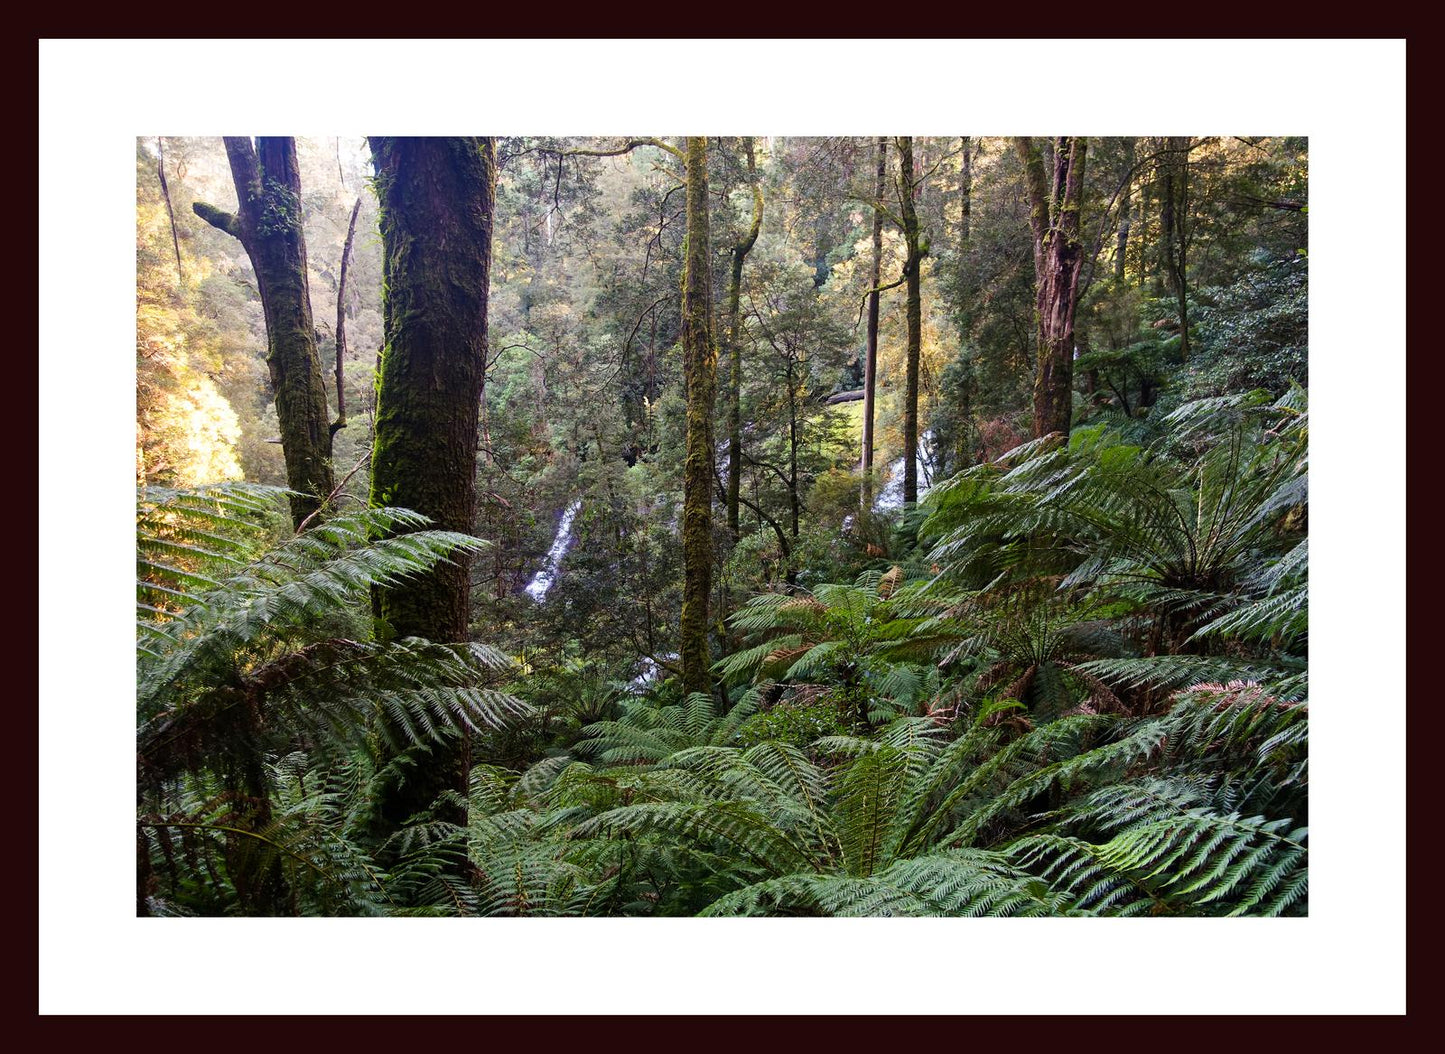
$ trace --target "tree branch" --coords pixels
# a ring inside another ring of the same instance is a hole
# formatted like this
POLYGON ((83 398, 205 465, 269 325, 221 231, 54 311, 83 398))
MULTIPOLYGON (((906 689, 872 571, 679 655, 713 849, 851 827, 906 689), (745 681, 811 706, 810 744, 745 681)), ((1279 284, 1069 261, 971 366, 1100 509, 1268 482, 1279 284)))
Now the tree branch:
POLYGON ((876 287, 863 293, 860 303, 860 308, 857 321, 854 328, 861 324, 864 311, 867 307, 869 296, 890 290, 904 283, 908 277, 906 271, 897 281, 882 286, 876 287))
MULTIPOLYGON (((786 533, 780 524, 755 503, 740 493, 738 499, 740 504, 746 507, 757 515, 760 521, 767 523, 773 530, 779 542, 782 557, 786 560, 791 558, 791 547, 786 533)), ((714 470, 714 479, 718 487, 722 499, 726 501, 727 493, 725 483, 714 470)))
POLYGON ((905 224, 877 199, 857 196, 849 196, 844 199, 854 201, 866 205, 880 213, 901 230, 905 224))
POLYGON ((204 202, 197 201, 192 204, 193 212, 203 220, 214 227, 240 240, 241 234, 239 220, 235 215, 224 211, 204 202))
POLYGON ((371 457, 372 452, 368 450, 357 463, 323 501, 297 526, 296 531, 298 535, 309 525, 330 502, 339 496, 347 483, 367 462, 371 457))
POLYGON ((684 160, 684 155, 680 149, 659 139, 651 138, 640 138, 631 140, 616 148, 605 150, 592 150, 584 149, 565 151, 562 156, 578 156, 601 157, 619 156, 630 152, 640 146, 651 146, 662 150, 670 154, 679 160, 684 160))

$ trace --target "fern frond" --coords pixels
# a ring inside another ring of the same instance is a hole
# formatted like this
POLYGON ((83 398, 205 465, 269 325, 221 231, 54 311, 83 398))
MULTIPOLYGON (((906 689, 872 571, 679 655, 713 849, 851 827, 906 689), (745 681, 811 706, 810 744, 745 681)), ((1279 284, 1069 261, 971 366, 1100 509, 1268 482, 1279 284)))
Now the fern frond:
POLYGON ((894 863, 891 867, 870 876, 794 874, 750 885, 718 899, 701 912, 704 916, 805 914, 839 917, 880 916, 1025 916, 1077 914, 1066 897, 1051 892, 1043 881, 1011 865, 1000 855, 974 850, 955 850, 894 863))

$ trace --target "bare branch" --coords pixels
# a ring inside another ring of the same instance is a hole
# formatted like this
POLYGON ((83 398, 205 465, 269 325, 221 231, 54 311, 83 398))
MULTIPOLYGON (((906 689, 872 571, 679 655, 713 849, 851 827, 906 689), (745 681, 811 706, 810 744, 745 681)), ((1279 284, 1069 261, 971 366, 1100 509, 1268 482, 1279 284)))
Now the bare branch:
POLYGON ((357 463, 331 492, 296 528, 296 534, 301 534, 312 521, 335 499, 339 496, 347 483, 366 463, 372 457, 369 449, 357 463))
POLYGON ((158 164, 157 171, 169 221, 172 235, 178 274, 178 285, 184 286, 184 278, 178 240, 178 233, 166 177, 163 138, 157 137, 158 164))

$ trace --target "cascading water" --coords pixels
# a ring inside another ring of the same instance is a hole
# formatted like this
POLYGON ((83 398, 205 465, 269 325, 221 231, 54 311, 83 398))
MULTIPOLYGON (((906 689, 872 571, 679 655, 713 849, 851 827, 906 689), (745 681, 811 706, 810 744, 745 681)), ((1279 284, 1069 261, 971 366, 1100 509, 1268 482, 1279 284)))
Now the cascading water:
MULTIPOLYGON (((888 481, 877 496, 873 507, 878 511, 889 511, 899 509, 903 507, 904 458, 900 457, 890 465, 888 481)), ((926 492, 930 482, 930 460, 925 453, 933 438, 931 430, 926 430, 920 437, 919 448, 916 462, 919 485, 918 497, 921 499, 926 492)))
POLYGON ((580 499, 569 504, 563 514, 552 545, 548 552, 544 567, 535 574, 524 591, 535 600, 541 602, 557 577, 562 559, 573 538, 572 525, 581 505, 580 499))
MULTIPOLYGON (((643 656, 640 660, 640 673, 631 679, 629 689, 636 693, 645 691, 650 685, 660 680, 666 672, 665 668, 656 660, 650 656, 643 656)), ((665 661, 674 661, 678 659, 678 653, 666 653, 660 657, 665 661)))

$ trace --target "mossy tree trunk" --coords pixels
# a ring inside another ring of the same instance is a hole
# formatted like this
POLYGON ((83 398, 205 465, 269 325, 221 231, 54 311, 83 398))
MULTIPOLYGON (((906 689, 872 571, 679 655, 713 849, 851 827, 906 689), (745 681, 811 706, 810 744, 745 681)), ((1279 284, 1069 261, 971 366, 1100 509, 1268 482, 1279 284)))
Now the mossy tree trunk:
POLYGON ((1150 276, 1150 254, 1146 247, 1146 240, 1149 230, 1150 216, 1151 182, 1141 177, 1139 184, 1138 219, 1134 227, 1132 240, 1137 245, 1136 254, 1137 269, 1136 284, 1138 289, 1143 290, 1150 276))
POLYGON ((763 214, 764 199, 757 177, 753 137, 745 137, 744 145, 753 195, 753 214, 749 230, 733 247, 731 253, 731 277, 728 294, 728 335, 729 372, 727 513, 729 530, 735 542, 740 536, 739 506, 741 475, 742 443, 741 389, 742 384, 741 323, 740 300, 742 272, 745 259, 757 241, 763 214))
POLYGON ((1074 321, 1083 253, 1080 212, 1087 145, 1085 137, 1057 137, 1054 143, 1051 180, 1046 168, 1041 147, 1030 137, 1017 137, 1014 142, 1024 166, 1030 205, 1036 296, 1037 363, 1033 396, 1033 435, 1039 437, 1052 433, 1069 434, 1072 418, 1072 376, 1074 345, 1074 321))
POLYGON ((1164 156, 1159 169, 1161 182, 1160 245, 1164 273, 1176 298, 1180 318, 1181 358, 1187 362, 1190 351, 1188 328, 1187 263, 1189 239, 1189 154, 1194 146, 1190 137, 1170 136, 1166 141, 1164 156))
POLYGON ((712 335, 706 137, 688 137, 686 145, 686 244, 682 302, 683 357, 686 392, 686 447, 684 473, 683 537, 684 585, 679 642, 683 687, 686 692, 710 692, 708 632, 708 612, 713 544, 711 510, 714 468, 713 408, 716 396, 717 354, 712 335))
MULTIPOLYGON (((864 512, 871 510, 873 504, 872 475, 874 461, 876 380, 879 322, 879 289, 881 270, 883 213, 876 207, 873 211, 872 249, 864 378, 864 406, 863 411, 860 504, 864 512)), ((887 167, 887 138, 879 136, 876 141, 876 165, 875 202, 881 202, 886 191, 887 167)))
MULTIPOLYGON (((1128 179, 1120 195, 1119 216, 1116 240, 1114 268, 1116 281, 1122 285, 1126 275, 1126 260, 1131 227, 1131 201, 1133 185, 1132 174, 1128 179)), ((1124 163, 1126 171, 1134 169, 1136 153, 1136 139, 1127 137, 1124 142, 1124 163)))
MULTIPOLYGON (((408 507, 428 516, 438 528, 468 533, 474 531, 476 457, 484 371, 495 178, 495 145, 493 139, 472 137, 371 138, 383 249, 385 344, 381 362, 372 463, 371 504, 408 507)), ((435 642, 464 642, 469 630, 469 560, 453 556, 452 561, 397 588, 379 591, 376 602, 381 632, 397 637, 419 636, 435 642)), ((430 804, 444 790, 466 791, 467 758, 465 741, 419 757, 402 785, 384 788, 379 806, 383 821, 394 826, 430 804)))
POLYGON ((266 324, 268 343, 267 361, 272 382, 289 487, 299 495, 290 499, 293 522, 298 529, 333 490, 332 436, 309 294, 299 171, 294 137, 228 137, 224 139, 239 203, 236 215, 199 201, 192 205, 198 217, 238 239, 246 250, 255 272, 266 324))
POLYGON ((907 335, 904 422, 904 467, 903 498, 905 505, 916 504, 918 495, 919 407, 919 380, 921 352, 921 262, 927 250, 922 246, 915 199, 917 189, 911 137, 900 137, 898 141, 899 153, 899 172, 898 191, 901 221, 907 254, 905 262, 907 335))
MULTIPOLYGON (((949 471, 970 467, 974 463, 975 453, 973 415, 973 395, 976 381, 973 360, 968 351, 968 328, 966 324, 960 327, 960 374, 958 388, 957 432, 954 442, 955 467, 949 471)), ((962 155, 960 165, 960 221, 958 251, 958 268, 960 275, 966 266, 970 248, 973 176, 974 138, 964 135, 961 139, 962 155)))

